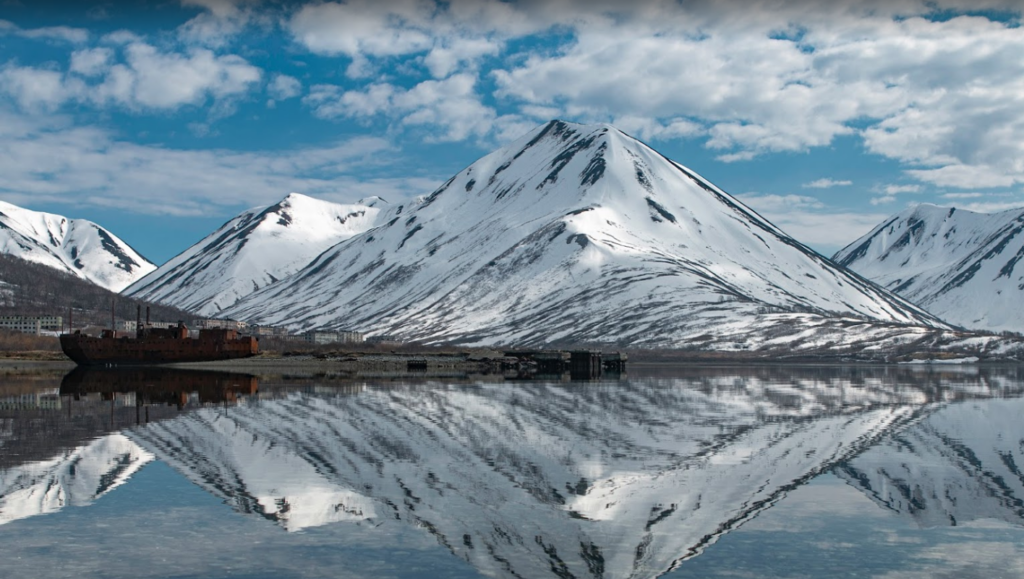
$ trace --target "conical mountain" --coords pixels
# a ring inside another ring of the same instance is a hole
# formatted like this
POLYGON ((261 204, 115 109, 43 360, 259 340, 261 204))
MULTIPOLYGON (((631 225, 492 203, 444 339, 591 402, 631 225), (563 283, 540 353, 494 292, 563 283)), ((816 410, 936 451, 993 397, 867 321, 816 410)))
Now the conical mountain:
POLYGON ((871 231, 836 254, 834 260, 917 304, 945 320, 965 327, 983 330, 1024 332, 1024 311, 1020 307, 1024 294, 1024 265, 1018 265, 1024 255, 1024 208, 989 214, 927 204, 922 204, 890 217, 871 231))
POLYGON ((373 226, 383 200, 374 198, 354 204, 338 204, 292 193, 275 205, 255 208, 242 213, 126 290, 125 294, 213 317, 243 297, 300 269, 326 249, 373 226))
POLYGON ((936 318, 813 252, 692 171, 608 125, 586 126, 553 121, 471 165, 414 205, 393 209, 386 223, 335 246, 289 278, 253 294, 226 311, 228 315, 252 321, 303 328, 342 327, 432 342, 549 344, 598 342, 646 346, 679 346, 697 336, 748 328, 752 322, 790 327, 844 316, 862 321, 943 327, 936 318))
POLYGON ((90 221, 30 210, 0 200, 0 251, 26 260, 48 266, 94 283, 109 290, 117 292, 155 269, 154 265, 109 231, 90 221))

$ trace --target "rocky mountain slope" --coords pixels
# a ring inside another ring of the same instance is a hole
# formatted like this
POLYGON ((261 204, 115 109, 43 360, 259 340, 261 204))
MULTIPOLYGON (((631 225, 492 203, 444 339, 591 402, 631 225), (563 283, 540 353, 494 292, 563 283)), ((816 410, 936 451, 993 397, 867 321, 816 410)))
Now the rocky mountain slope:
POLYGON ((274 205, 245 211, 126 290, 126 295, 170 305, 209 316, 218 316, 220 312, 251 293, 293 273, 306 265, 324 250, 341 241, 372 227, 384 201, 374 198, 351 205, 337 204, 293 193, 274 205))
POLYGON ((977 213, 960 209, 923 204, 904 211, 888 219, 870 232, 837 253, 833 260, 884 286, 947 321, 964 327, 983 330, 1024 332, 1024 310, 1019 306, 1024 300, 1024 265, 1017 266, 1024 254, 1024 208, 992 214, 977 213))
POLYGON ((395 208, 377 227, 333 246, 293 275, 247 296, 223 314, 252 322, 289 325, 295 329, 344 327, 427 342, 547 344, 584 343, 670 347, 701 345, 734 350, 750 348, 751 341, 812 347, 859 339, 878 324, 893 338, 892 328, 943 328, 943 323, 920 309, 816 254, 698 175, 610 126, 585 126, 553 121, 474 163, 413 205, 395 208))
POLYGON ((157 267, 144 258, 124 242, 100 226, 87 220, 71 219, 58 215, 33 211, 0 201, 0 252, 29 261, 42 264, 92 282, 106 289, 118 292, 157 267))

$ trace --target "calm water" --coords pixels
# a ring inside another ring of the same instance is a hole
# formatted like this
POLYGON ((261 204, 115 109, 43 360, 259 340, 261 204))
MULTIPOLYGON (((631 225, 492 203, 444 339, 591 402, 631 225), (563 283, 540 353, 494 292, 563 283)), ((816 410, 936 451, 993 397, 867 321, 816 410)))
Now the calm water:
POLYGON ((1024 577, 1024 369, 831 367, 636 368, 626 378, 593 382, 369 379, 357 382, 314 377, 267 378, 174 372, 85 373, 66 376, 7 375, 0 386, 0 577, 266 577, 524 577, 1024 577))

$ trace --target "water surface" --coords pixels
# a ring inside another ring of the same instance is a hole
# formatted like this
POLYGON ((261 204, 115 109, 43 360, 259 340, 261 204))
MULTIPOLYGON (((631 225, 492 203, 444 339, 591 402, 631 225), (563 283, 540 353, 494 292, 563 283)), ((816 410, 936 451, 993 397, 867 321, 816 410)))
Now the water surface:
POLYGON ((1016 368, 762 367, 632 368, 628 378, 581 382, 550 380, 519 382, 490 377, 458 379, 275 377, 148 371, 78 374, 59 379, 8 377, 0 388, 0 577, 764 577, 1016 577, 1024 575, 1024 372, 1016 368))

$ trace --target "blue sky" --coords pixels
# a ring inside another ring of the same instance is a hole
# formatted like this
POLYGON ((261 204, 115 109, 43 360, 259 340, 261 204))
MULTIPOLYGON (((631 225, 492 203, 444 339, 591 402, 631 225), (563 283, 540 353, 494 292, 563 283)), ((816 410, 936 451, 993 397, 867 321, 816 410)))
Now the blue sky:
POLYGON ((1024 33, 1020 27, 1021 1, 838 1, 825 6, 803 1, 585 1, 410 0, 301 3, 251 0, 152 0, 66 3, 0 0, 0 199, 29 208, 97 221, 160 264, 246 208, 275 202, 292 191, 341 202, 377 194, 390 201, 424 194, 474 160, 550 118, 613 124, 707 177, 819 251, 831 254, 895 211, 923 201, 989 212, 1024 205, 1024 33))

